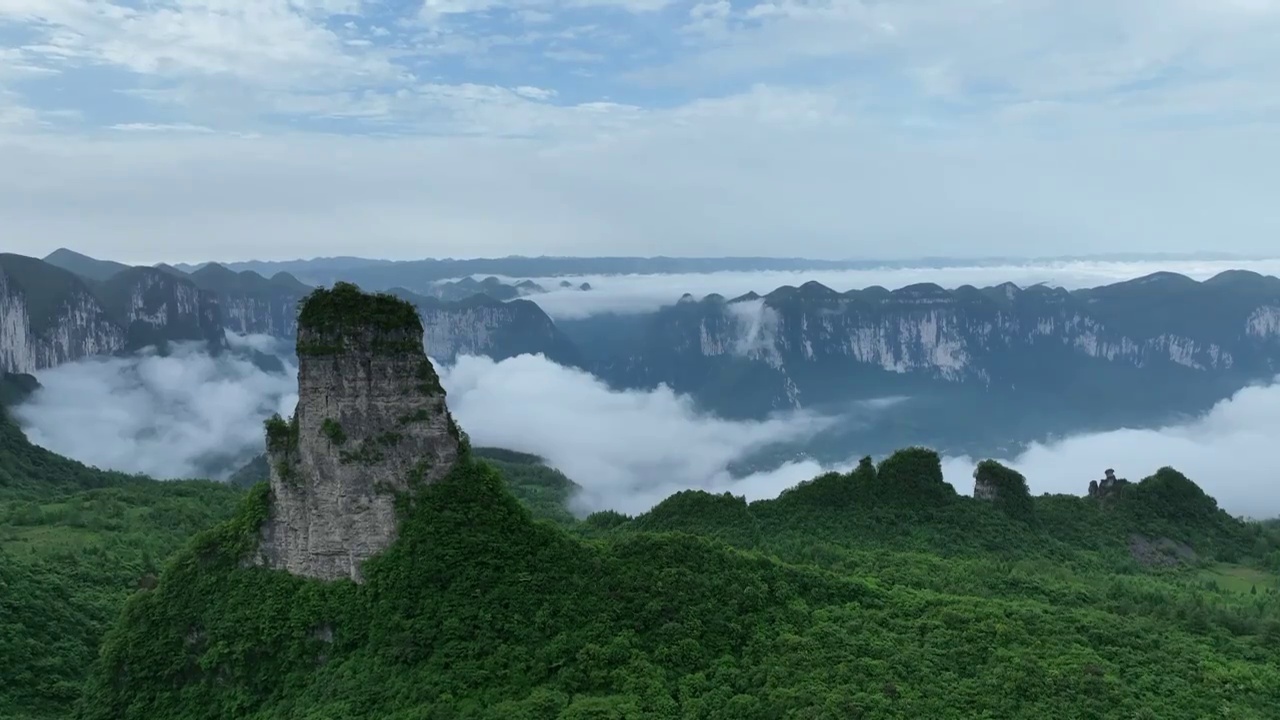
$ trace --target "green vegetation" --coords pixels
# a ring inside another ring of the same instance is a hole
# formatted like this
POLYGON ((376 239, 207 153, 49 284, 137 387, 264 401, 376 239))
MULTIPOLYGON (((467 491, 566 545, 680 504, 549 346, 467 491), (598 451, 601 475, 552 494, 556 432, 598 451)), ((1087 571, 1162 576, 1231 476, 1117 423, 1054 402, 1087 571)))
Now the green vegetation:
MULTIPOLYGON (((506 486, 498 473, 521 455, 482 450, 456 470, 405 506, 398 543, 365 566, 366 584, 323 583, 241 565, 268 502, 260 490, 244 501, 236 520, 202 534, 171 562, 156 588, 135 594, 109 636, 79 712, 82 718, 701 718, 711 719, 973 717, 1268 718, 1280 699, 1280 593, 1270 587, 1247 593, 1207 585, 1203 574, 1262 573, 1280 544, 1273 528, 1231 520, 1172 470, 1164 469, 1108 502, 1061 496, 1030 499, 1037 524, 1004 507, 942 491, 936 454, 916 447, 848 474, 828 473, 767 502, 694 491, 678 493, 636 519, 606 511, 580 522, 558 511, 574 486, 534 464, 513 470, 526 481, 506 486), (1135 531, 1157 537, 1166 530, 1207 554, 1237 555, 1239 564, 1150 570, 1135 562, 1124 542, 1135 531)), ((1018 488, 1017 475, 987 464, 1002 487, 1018 488)))
MULTIPOLYGON (((242 485, 194 481, 160 481, 90 468, 32 445, 0 410, 0 718, 7 720, 61 720, 69 717, 106 632, 131 594, 154 587, 169 557, 200 532, 232 517, 247 485, 266 481, 266 456, 260 456, 244 467, 242 485)), ((518 497, 530 497, 533 512, 572 522, 562 505, 573 484, 550 468, 504 463, 509 489, 518 497), (546 489, 554 484, 559 489, 552 495, 546 489)), ((19 376, 0 377, 0 386, 9 381, 30 385, 19 376)))
POLYGON ((188 542, 194 533, 231 516, 240 493, 234 487, 212 482, 164 482, 96 470, 33 446, 0 409, 0 717, 12 720, 67 718, 108 626, 115 622, 125 600, 139 588, 154 584, 166 557, 188 542))
POLYGON ((299 427, 296 415, 286 422, 277 412, 264 422, 266 433, 266 444, 269 452, 280 453, 289 453, 297 449, 299 437, 299 427))
POLYGON ((1024 476, 992 460, 986 460, 979 463, 975 470, 975 480, 988 486, 995 494, 993 505, 1012 517, 1030 522, 1034 522, 1034 505, 1024 476))
POLYGON ((404 436, 400 433, 393 431, 387 431, 377 435, 372 438, 372 442, 385 447, 393 447, 397 445, 403 440, 404 436))
POLYGON ((345 443, 347 437, 342 427, 337 421, 327 417, 321 424, 321 432, 335 445, 341 445, 345 443))
MULTIPOLYGON (((637 518, 606 510, 577 521, 565 508, 577 486, 532 455, 479 447, 442 482, 419 488, 403 513, 399 541, 365 566, 366 583, 323 583, 241 564, 269 507, 266 484, 245 490, 208 482, 161 482, 91 469, 31 446, 11 422, 0 422, 0 717, 21 720, 167 718, 453 718, 672 718, 702 720, 893 718, 1271 718, 1280 696, 1280 524, 1235 521, 1188 479, 1167 467, 1101 501, 1071 496, 1024 497, 1022 477, 992 462, 978 468, 1012 499, 1008 504, 961 497, 942 482, 936 454, 914 447, 876 464, 867 458, 851 473, 826 473, 765 502, 697 491, 678 492, 637 518), (1128 544, 1135 535, 1190 545, 1195 554, 1172 567, 1143 566, 1128 544)), ((297 438, 294 423, 273 417, 267 435, 286 448, 297 438)))
POLYGON ((497 448, 477 448, 472 451, 474 456, 482 459, 497 470, 506 481, 510 491, 530 512, 535 518, 552 520, 569 527, 575 524, 574 517, 568 509, 571 498, 581 488, 562 473, 543 464, 541 459, 533 455, 497 448))
POLYGON ((422 325, 416 309, 409 303, 386 293, 365 293, 352 283, 338 282, 331 288, 316 288, 301 301, 298 317, 299 333, 298 354, 314 356, 334 355, 345 351, 350 347, 364 347, 376 355, 396 355, 421 351, 422 325))
POLYGON ((359 442, 354 450, 339 450, 339 461, 344 464, 363 464, 368 465, 380 463, 385 457, 383 450, 394 447, 402 441, 404 437, 401 433, 393 431, 387 431, 365 439, 359 442))
POLYGON ((343 464, 374 465, 382 462, 385 456, 377 443, 370 440, 364 440, 357 444, 355 450, 339 450, 339 462, 343 464))
POLYGON ((1214 563, 1204 568, 1198 576, 1212 589, 1251 595, 1280 592, 1280 563, 1274 564, 1275 571, 1268 571, 1264 569, 1227 563, 1214 563))

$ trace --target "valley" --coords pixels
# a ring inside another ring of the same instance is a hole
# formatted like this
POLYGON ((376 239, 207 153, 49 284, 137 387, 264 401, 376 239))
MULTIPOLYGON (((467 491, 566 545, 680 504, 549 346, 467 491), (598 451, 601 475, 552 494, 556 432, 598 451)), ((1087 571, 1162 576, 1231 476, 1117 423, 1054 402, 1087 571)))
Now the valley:
MULTIPOLYGON (((989 460, 976 468, 974 498, 944 482, 936 451, 904 447, 877 463, 868 457, 849 473, 827 472, 762 502, 699 491, 680 491, 635 517, 607 510, 580 518, 564 511, 576 484, 528 454, 471 446, 452 420, 422 349, 420 320, 409 303, 339 287, 300 315, 299 414, 267 422, 268 479, 237 484, 157 480, 95 470, 30 445, 8 418, 0 418, 0 583, 1 714, 20 720, 64 718, 681 718, 1058 716, 1068 706, 1072 717, 1268 718, 1280 687, 1280 526, 1234 519, 1191 479, 1168 467, 1099 495, 1032 495, 1023 476, 989 460), (379 375, 385 387, 348 382, 380 364, 408 369, 379 375), (365 500, 353 506, 327 489, 337 482, 365 500), (339 402, 319 401, 325 388, 343 393, 339 402), (353 566, 349 547, 368 559, 353 566), (391 514, 367 513, 387 501, 391 514)), ((21 400, 33 383, 13 374, 4 379, 8 403, 21 400)))
MULTIPOLYGON (((394 265, 402 284, 386 290, 414 305, 425 319, 427 352, 446 365, 467 354, 500 361, 529 353, 590 373, 616 390, 651 390, 663 386, 694 399, 700 411, 739 421, 800 410, 840 416, 836 425, 804 441, 763 449, 742 467, 773 468, 781 459, 802 456, 824 463, 840 463, 860 452, 884 454, 905 444, 926 444, 950 455, 1012 455, 1034 444, 1082 433, 1167 426, 1200 416, 1245 387, 1271 381, 1280 371, 1280 279, 1235 269, 1199 281, 1165 271, 1114 284, 1070 290, 1039 285, 944 288, 932 283, 838 291, 814 281, 731 298, 718 295, 676 297, 656 311, 552 318, 537 302, 551 293, 590 295, 594 291, 544 281, 438 280, 430 272, 407 278, 408 266, 394 265)), ((270 277, 209 263, 188 273, 171 266, 128 268, 63 250, 44 259, 0 257, 0 278, 8 277, 0 347, 0 369, 26 373, 76 360, 179 342, 201 342, 217 353, 227 334, 264 334, 292 343, 297 305, 311 288, 282 269, 270 277)), ((536 269, 571 272, 581 266, 568 260, 536 269)), ((355 277, 360 266, 357 262, 341 271, 355 277)))

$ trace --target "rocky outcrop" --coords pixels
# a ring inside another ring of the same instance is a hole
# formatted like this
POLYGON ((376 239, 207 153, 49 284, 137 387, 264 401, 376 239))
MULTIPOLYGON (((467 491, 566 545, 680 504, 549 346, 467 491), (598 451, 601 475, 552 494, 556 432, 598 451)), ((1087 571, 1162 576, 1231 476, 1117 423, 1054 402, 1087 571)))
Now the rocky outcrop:
POLYGON ((1128 537, 1127 546, 1132 558, 1144 567, 1153 568, 1166 568, 1195 563, 1198 554, 1189 545, 1165 537, 1151 538, 1135 532, 1128 537))
POLYGON ((1089 498, 1102 499, 1114 495, 1122 488, 1131 484, 1127 479, 1117 478, 1113 469, 1108 468, 1104 472, 1104 477, 1100 480, 1090 481, 1087 494, 1089 498))
POLYGON ((978 500, 993 501, 999 497, 999 488, 992 478, 984 475, 976 468, 973 473, 974 485, 973 497, 978 500))
POLYGON ((304 576, 330 580, 344 578, 362 582, 361 563, 390 545, 397 537, 396 496, 422 484, 436 482, 452 469, 467 444, 445 404, 445 393, 423 349, 423 326, 413 305, 391 296, 365 294, 352 284, 338 283, 331 289, 317 289, 304 302, 298 317, 299 399, 295 414, 287 421, 277 416, 266 423, 272 497, 269 519, 262 525, 257 563, 304 576))

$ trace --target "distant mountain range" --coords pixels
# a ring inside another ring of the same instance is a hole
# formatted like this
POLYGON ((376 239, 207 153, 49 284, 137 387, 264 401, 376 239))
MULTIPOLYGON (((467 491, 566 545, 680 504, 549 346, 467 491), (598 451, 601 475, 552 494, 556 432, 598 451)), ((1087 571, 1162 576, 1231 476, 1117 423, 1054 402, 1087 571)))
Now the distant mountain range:
MULTIPOLYGON (((207 340, 215 351, 225 346, 225 332, 267 334, 290 341, 295 336, 297 303, 314 288, 282 270, 268 277, 251 270, 238 271, 216 264, 205 264, 190 272, 175 266, 134 267, 61 249, 42 259, 0 253, 0 372, 31 372, 89 356, 135 351, 151 344, 163 348, 170 342, 207 340)), ((479 295, 504 300, 547 291, 529 280, 507 285, 494 276, 478 281, 468 277, 460 280, 424 283, 422 295, 400 288, 395 291, 412 296, 416 304, 438 310, 442 302, 459 301, 479 295)), ((529 344, 525 322, 516 322, 514 334, 496 331, 501 346, 524 347, 529 344)))
POLYGON ((800 407, 858 414, 859 423, 844 423, 810 445, 836 459, 852 446, 874 451, 907 441, 932 444, 954 453, 1014 452, 1029 441, 1084 431, 1160 424, 1201 412, 1252 382, 1269 381, 1280 371, 1280 279, 1233 270, 1201 283, 1173 273, 1159 273, 1127 282, 1071 292, 1058 288, 1001 286, 947 290, 929 283, 892 290, 876 287, 841 293, 816 283, 780 288, 764 296, 686 298, 648 318, 637 345, 611 358, 589 350, 595 372, 619 387, 650 387, 662 383, 695 396, 706 407, 731 417, 759 417, 770 410, 800 407), (869 406, 857 403, 899 397, 899 402, 869 406))
MULTIPOLYGON (((1242 262, 1252 258, 1224 253, 1168 254, 1115 253, 1100 255, 1035 258, 1000 256, 979 258, 929 257, 895 260, 833 260, 798 258, 746 257, 685 258, 669 257, 559 257, 555 256, 454 259, 431 259, 396 261, 348 257, 319 258, 288 261, 254 261, 223 263, 225 267, 238 271, 252 270, 264 276, 287 271, 310 285, 329 285, 338 280, 353 282, 366 289, 384 291, 396 287, 416 288, 432 281, 478 275, 533 278, 563 276, 735 272, 847 270, 911 267, 915 268, 1020 265, 1030 262, 1067 262, 1080 260, 1122 262, 1185 260, 1230 260, 1242 262)), ((176 268, 191 273, 202 266, 179 264, 176 268)))
MULTIPOLYGON (((734 298, 685 296, 656 312, 553 321, 535 302, 543 287, 530 281, 506 284, 495 277, 385 288, 417 306, 425 319, 427 353, 447 363, 462 354, 500 359, 538 352, 561 364, 588 370, 618 389, 665 386, 690 395, 705 409, 732 418, 761 418, 774 411, 802 408, 845 415, 851 419, 808 444, 806 451, 839 460, 854 446, 869 452, 920 441, 950 452, 1010 452, 1027 441, 1083 430, 1152 425, 1200 412, 1250 383, 1268 381, 1280 372, 1280 279, 1237 269, 1201 282, 1169 272, 1076 292, 1042 286, 943 287, 927 284, 839 292, 815 282, 734 298)), ((254 271, 207 264, 187 274, 182 267, 135 268, 61 251, 43 260, 0 254, 0 371, 28 372, 93 354, 127 351, 158 342, 203 339, 219 344, 224 329, 293 338, 297 303, 312 287, 287 271, 266 277, 254 271)))
POLYGON ((11 254, 0 254, 0 371, 25 373, 92 355, 107 354, 180 340, 204 340, 216 350, 225 344, 223 318, 214 296, 189 280, 177 277, 157 268, 127 267, 102 279, 84 277, 44 261, 11 254))

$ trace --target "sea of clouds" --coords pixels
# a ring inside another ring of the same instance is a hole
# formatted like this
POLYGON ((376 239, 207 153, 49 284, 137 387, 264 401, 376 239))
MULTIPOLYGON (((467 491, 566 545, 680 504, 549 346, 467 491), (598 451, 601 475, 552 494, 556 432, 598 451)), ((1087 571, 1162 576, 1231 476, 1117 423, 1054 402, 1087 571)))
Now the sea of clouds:
MULTIPOLYGON (((689 399, 665 390, 616 392, 585 372, 559 366, 538 355, 499 361, 467 356, 440 371, 453 413, 476 445, 497 446, 538 454, 584 487, 574 506, 580 512, 610 508, 633 514, 643 511, 677 490, 695 488, 765 499, 829 469, 848 470, 860 453, 834 468, 807 461, 789 463, 765 472, 735 478, 727 468, 771 443, 802 439, 839 420, 804 412, 786 413, 756 422, 731 421, 698 412, 689 399)), ((275 411, 288 416, 296 404, 296 368, 287 363, 283 372, 270 372, 236 354, 212 356, 194 345, 182 345, 166 357, 149 351, 126 358, 94 359, 64 365, 38 374, 43 388, 15 414, 33 442, 92 465, 165 478, 222 476, 263 450, 262 420, 275 411)), ((1234 514, 1264 517, 1280 515, 1273 447, 1280 434, 1280 385, 1244 389, 1192 423, 1153 430, 1124 430, 1075 436, 1048 445, 1035 444, 1015 458, 1000 458, 1026 475, 1033 492, 1081 493, 1102 459, 1122 476, 1136 480, 1170 464, 1194 479, 1234 514)), ((971 493, 973 457, 945 457, 943 474, 960 492, 971 493)), ((240 340, 270 350, 275 341, 259 337, 240 340)))
MULTIPOLYGON (((676 302, 684 292, 699 298, 714 292, 732 298, 753 291, 763 295, 784 285, 796 286, 814 280, 840 292, 877 285, 893 289, 928 281, 950 289, 968 284, 980 287, 1012 282, 1022 287, 1041 283, 1073 289, 1109 284, 1160 271, 1177 272, 1202 281, 1227 269, 1245 269, 1272 275, 1280 274, 1280 258, 1247 261, 1193 260, 1149 261, 1140 262, 1090 261, 1031 262, 1001 265, 958 265, 942 267, 890 267, 853 270, 777 272, 726 272, 691 274, 587 276, 531 278, 549 292, 527 296, 555 319, 574 319, 602 313, 645 313, 676 302), (581 282, 589 282, 593 289, 585 292, 575 289, 581 282), (575 288, 559 288, 562 279, 573 283, 575 288)), ((502 278, 512 283, 526 278, 502 278)))
POLYGON ((15 408, 14 415, 32 442, 58 453, 98 467, 145 474, 160 478, 224 477, 263 451, 263 420, 273 413, 291 414, 297 402, 297 373, 283 344, 267 336, 230 336, 234 352, 211 355, 202 343, 176 343, 166 356, 149 349, 129 357, 100 357, 69 363, 36 374, 42 386, 27 403, 15 408), (283 372, 270 372, 255 364, 247 353, 254 350, 279 357, 283 372))

